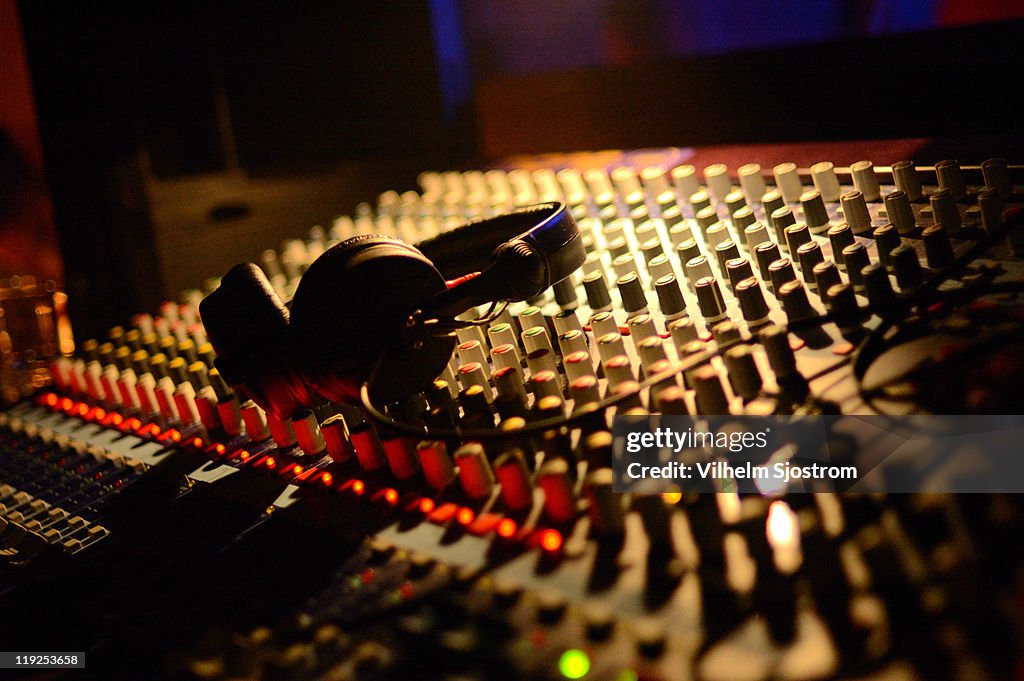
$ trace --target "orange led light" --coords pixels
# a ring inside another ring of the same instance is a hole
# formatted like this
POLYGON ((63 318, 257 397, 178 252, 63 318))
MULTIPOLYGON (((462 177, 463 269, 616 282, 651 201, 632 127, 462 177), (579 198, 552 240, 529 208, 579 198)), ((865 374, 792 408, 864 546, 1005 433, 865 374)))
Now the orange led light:
POLYGON ((89 405, 85 403, 79 403, 77 407, 77 411, 80 417, 84 417, 88 414, 89 410, 89 405))
POLYGON ((168 434, 171 440, 176 443, 180 441, 182 436, 180 432, 176 430, 172 429, 168 434))
POLYGON ((118 413, 111 413, 110 416, 110 420, 113 425, 118 426, 122 424, 124 419, 122 415, 118 413))
POLYGON ((103 408, 99 407, 95 407, 93 410, 93 418, 98 421, 102 421, 106 417, 107 413, 103 408))
POLYGON ((160 427, 156 424, 152 424, 149 429, 150 433, 154 436, 158 437, 161 435, 161 431, 160 427))
POLYGON ((497 525, 496 531, 499 536, 507 539, 513 537, 516 533, 518 529, 517 524, 515 521, 509 518, 503 518, 497 525))
POLYGON ((392 488, 389 488, 384 491, 384 498, 388 503, 393 505, 397 503, 399 496, 398 491, 392 488))
POLYGON ((330 486, 333 481, 333 475, 329 472, 324 472, 321 476, 320 481, 326 486, 330 486))
POLYGON ((265 460, 265 464, 267 468, 271 469, 275 468, 277 463, 275 458, 273 457, 269 457, 265 460))
POLYGON ((428 498, 422 498, 419 503, 419 508, 422 513, 427 514, 431 513, 435 509, 436 505, 432 499, 428 498))
POLYGON ((475 514, 473 510, 467 507, 461 507, 456 514, 456 520, 463 525, 468 525, 472 523, 475 518, 475 514))
POLYGON ((563 539, 561 533, 553 529, 547 529, 542 531, 540 537, 540 544, 542 548, 550 552, 558 551, 562 547, 563 539))
POLYGON ((55 407, 59 403, 59 399, 57 395, 53 393, 48 393, 45 398, 45 402, 50 408, 55 407))
POLYGON ((214 446, 215 451, 218 455, 222 455, 226 452, 226 448, 224 444, 219 443, 214 446))
POLYGON ((304 472, 304 468, 301 466, 297 464, 295 464, 292 471, 292 474, 297 476, 302 474, 304 472))
POLYGON ((365 484, 360 480, 355 480, 352 484, 352 489, 355 494, 360 495, 364 494, 365 488, 365 484))
POLYGON ((204 442, 202 438, 200 437, 196 437, 192 440, 192 444, 196 449, 201 448, 204 446, 204 442))
POLYGON ((74 407, 74 401, 66 397, 61 400, 60 405, 62 410, 66 412, 71 412, 74 407))
POLYGON ((142 426, 142 422, 138 418, 132 417, 134 418, 129 419, 126 424, 129 429, 136 430, 142 426))

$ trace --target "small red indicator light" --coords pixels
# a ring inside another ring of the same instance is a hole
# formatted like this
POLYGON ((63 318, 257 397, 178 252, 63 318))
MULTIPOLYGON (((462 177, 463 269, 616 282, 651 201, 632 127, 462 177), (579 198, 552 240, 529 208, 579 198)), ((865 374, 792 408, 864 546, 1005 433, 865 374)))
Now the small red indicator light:
POLYGON ((274 469, 277 463, 275 457, 269 457, 265 460, 265 464, 268 469, 274 469))
POLYGON ((352 489, 355 494, 360 495, 364 494, 365 488, 365 484, 360 480, 355 480, 352 484, 352 489))
POLYGON ((324 485, 329 487, 333 481, 333 475, 329 472, 324 472, 321 476, 320 480, 324 485))
POLYGON ((558 551, 562 547, 563 539, 561 533, 553 529, 547 529, 542 531, 540 537, 540 544, 542 548, 550 552, 558 551))
POLYGON ((384 492, 384 498, 388 503, 393 505, 397 503, 399 496, 398 491, 392 488, 387 488, 384 492))
POLYGON ((515 521, 509 518, 503 518, 497 525, 496 531, 499 536, 506 539, 513 537, 516 533, 518 529, 517 524, 515 521))
POLYGON ((475 518, 475 514, 473 510, 467 507, 462 507, 457 511, 456 518, 457 522, 463 525, 468 525, 472 523, 475 518))
POLYGON ((436 507, 435 503, 432 499, 428 498, 422 498, 419 503, 419 508, 422 513, 427 514, 431 513, 436 507))
POLYGON ((215 451, 218 455, 222 455, 226 452, 226 448, 224 444, 219 443, 214 446, 215 451))
POLYGON ((302 474, 304 472, 304 468, 301 466, 297 464, 295 464, 291 473, 297 476, 302 474))

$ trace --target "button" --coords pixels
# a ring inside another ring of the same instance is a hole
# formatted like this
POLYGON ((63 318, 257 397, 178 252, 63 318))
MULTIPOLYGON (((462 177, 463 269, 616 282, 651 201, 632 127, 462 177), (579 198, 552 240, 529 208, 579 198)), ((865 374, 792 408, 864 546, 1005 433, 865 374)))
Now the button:
POLYGON ((723 243, 727 241, 731 241, 731 235, 726 224, 722 222, 717 222, 708 227, 705 233, 705 241, 709 248, 716 248, 723 243))
POLYGON ((695 257, 702 255, 700 247, 695 239, 691 238, 685 240, 678 245, 676 249, 677 254, 680 263, 684 265, 695 257))
POLYGON ((860 320, 861 316, 861 311, 856 299, 853 288, 848 284, 840 283, 831 286, 827 289, 826 304, 830 312, 840 317, 839 328, 847 328, 860 320))
POLYGON ((824 260, 813 267, 813 276, 817 290, 824 300, 825 294, 831 286, 841 283, 841 278, 837 267, 833 261, 829 260, 824 260))
POLYGON ((850 166, 854 186, 863 196, 866 202, 875 202, 879 200, 880 196, 880 188, 878 179, 871 161, 864 160, 856 162, 850 166))
POLYGON ((724 300, 717 280, 712 276, 705 276, 696 281, 695 290, 699 308, 707 323, 713 323, 726 317, 724 300))
POLYGON ((758 221, 747 225, 743 229, 742 233, 747 244, 748 249, 752 250, 756 248, 758 244, 771 240, 764 223, 758 221))
POLYGON ((686 262, 685 267, 686 276, 692 287, 696 287, 698 281, 704 278, 714 276, 707 257, 703 255, 699 255, 686 262))
POLYGON ((810 241, 800 246, 796 252, 801 273, 803 280, 809 287, 812 291, 816 289, 816 281, 814 277, 814 267, 819 263, 824 261, 824 257, 821 251, 820 245, 815 241, 810 241))
POLYGON ((845 247, 842 253, 844 266, 851 284, 852 284, 857 292, 862 291, 864 287, 863 280, 862 271, 864 267, 868 266, 870 262, 867 250, 862 243, 856 242, 845 247))
POLYGON ((643 287, 636 272, 630 272, 618 278, 617 283, 623 306, 629 316, 641 313, 646 312, 648 308, 648 304, 645 292, 643 287))
POLYGON ((610 309, 612 302, 607 286, 602 273, 598 271, 594 271, 584 276, 583 281, 589 307, 595 311, 610 309))
POLYGON ((770 189, 765 193, 761 199, 762 209, 763 213, 770 224, 770 216, 777 210, 785 206, 785 203, 780 193, 777 189, 770 189))
POLYGON ((855 234, 861 234, 871 230, 871 217, 864 196, 860 191, 855 190, 842 194, 840 201, 844 216, 848 224, 855 234))
POLYGON ((941 189, 930 196, 930 205, 935 223, 943 228, 947 233, 951 234, 959 230, 962 225, 962 221, 960 213, 951 191, 947 189, 941 189))
POLYGON ((887 216, 889 220, 897 229, 900 235, 905 235, 913 231, 916 227, 916 222, 913 210, 908 197, 906 193, 901 190, 897 190, 886 195, 884 201, 887 216))
POLYGON ((727 273, 726 263, 732 259, 740 258, 739 250, 736 244, 730 238, 718 243, 715 247, 715 253, 720 273, 727 273))
POLYGON ((886 268, 880 263, 871 263, 862 270, 867 297, 871 306, 877 308, 883 308, 891 302, 895 296, 886 268))
POLYGON ((941 269, 952 263, 954 259, 954 255, 951 242, 947 233, 943 228, 937 225, 931 225, 923 230, 922 237, 925 248, 927 265, 933 269, 941 269))
MULTIPOLYGON (((669 227, 668 234, 670 240, 674 248, 678 248, 679 244, 688 239, 692 239, 692 232, 688 223, 684 222, 678 222, 669 227)), ((668 225, 668 220, 663 216, 666 221, 668 225)))
POLYGON ((737 284, 741 281, 749 277, 753 277, 753 271, 750 264, 750 261, 742 257, 737 257, 726 261, 725 266, 727 276, 731 288, 735 290, 737 284))
POLYGON ((999 195, 1005 198, 1012 194, 1012 182, 1009 174, 1006 160, 1002 158, 992 158, 985 161, 981 164, 981 168, 986 189, 999 195))
POLYGON ((959 163, 955 160, 947 160, 936 162, 935 169, 939 190, 948 190, 954 201, 957 201, 965 197, 967 192, 959 163))
POLYGON ((792 224, 785 228, 784 234, 788 252, 792 255, 796 255, 800 247, 813 241, 810 231, 804 223, 792 224))
POLYGON ((724 360, 728 373, 728 377, 734 393, 746 402, 755 399, 758 395, 763 383, 762 378, 756 364, 753 351, 748 345, 738 345, 727 350, 724 356, 724 360))
POLYGON ((838 201, 840 194, 840 184, 832 162, 824 161, 812 165, 810 169, 813 183, 817 191, 823 200, 831 203, 838 201))
POLYGON ((729 216, 733 216, 741 209, 746 207, 746 201, 743 193, 737 189, 732 189, 725 197, 724 202, 729 216))
POLYGON ((754 248, 754 255, 758 266, 759 272, 763 281, 770 281, 770 265, 781 257, 780 251, 778 245, 771 241, 763 241, 754 248))
POLYGON ((754 163, 742 165, 737 171, 737 175, 741 189, 745 195, 748 203, 752 204, 760 202, 766 190, 765 182, 761 174, 761 165, 754 163))
POLYGON ((561 620, 565 613, 567 608, 567 600, 565 596, 559 592, 547 590, 539 592, 536 596, 537 616, 539 621, 545 624, 554 624, 561 620))
POLYGON ((817 312, 811 305, 805 288, 802 283, 796 280, 792 280, 783 284, 777 289, 779 299, 789 322, 792 323, 817 316, 817 312))
POLYGON ((791 261, 787 258, 780 258, 769 265, 769 278, 772 288, 775 292, 779 292, 784 284, 797 278, 791 261))
POLYGON ((872 235, 875 240, 880 262, 891 270, 892 266, 891 254, 893 250, 900 246, 902 241, 897 231, 890 222, 875 229, 872 235))
POLYGON ((789 243, 786 234, 786 230, 791 226, 796 224, 796 218, 789 206, 782 206, 769 214, 773 231, 776 237, 776 241, 785 248, 789 249, 789 243))
POLYGON ((905 193, 909 201, 912 202, 919 200, 923 193, 919 177, 916 169, 911 161, 905 160, 896 162, 892 166, 895 188, 905 193))
POLYGON ((778 190, 783 200, 788 203, 794 203, 798 201, 803 190, 796 164, 789 162, 776 165, 773 169, 773 175, 775 179, 778 190))
POLYGON ((742 206, 732 213, 732 224, 738 234, 743 234, 745 229, 756 222, 756 218, 752 209, 748 206, 742 206))
POLYGON ((655 281, 667 275, 674 275, 674 271, 671 262, 666 254, 662 253, 651 260, 648 264, 648 271, 651 279, 655 281))
POLYGON ((689 197, 689 201, 695 214, 708 207, 711 205, 711 201, 707 191, 702 188, 696 191, 689 197))
POLYGON ((833 257, 841 269, 845 270, 845 265, 843 257, 843 249, 855 242, 854 234, 848 223, 842 223, 832 227, 828 231, 828 235, 832 250, 833 257))
POLYGON ((655 283, 655 287, 659 302, 659 308, 666 319, 673 319, 679 315, 686 313, 686 304, 681 290, 675 276, 670 273, 658 279, 655 283))
POLYGON ((674 186, 680 198, 685 202, 689 200, 691 196, 700 189, 700 184, 697 176, 695 167, 687 164, 673 168, 670 174, 674 186))
POLYGON ((614 611, 607 604, 590 602, 583 607, 583 614, 585 630, 585 634, 588 640, 597 642, 606 640, 611 637, 615 627, 616 619, 614 611))
POLYGON ((711 206, 707 206, 695 212, 695 221, 701 233, 705 234, 708 227, 718 222, 718 215, 716 210, 711 206))
POLYGON ((735 289, 743 317, 750 328, 768 323, 770 310, 766 302, 758 280, 751 275, 738 283, 735 289))
MULTIPOLYGON (((819 191, 808 191, 801 195, 800 200, 802 210, 807 227, 812 234, 821 233, 827 231, 829 224, 829 218, 827 210, 824 203, 824 197, 819 191)), ((835 199, 838 200, 838 194, 835 199)))
POLYGON ((717 203, 723 203, 731 188, 731 182, 728 173, 728 169, 725 164, 717 163, 707 166, 704 170, 704 178, 709 192, 717 203))

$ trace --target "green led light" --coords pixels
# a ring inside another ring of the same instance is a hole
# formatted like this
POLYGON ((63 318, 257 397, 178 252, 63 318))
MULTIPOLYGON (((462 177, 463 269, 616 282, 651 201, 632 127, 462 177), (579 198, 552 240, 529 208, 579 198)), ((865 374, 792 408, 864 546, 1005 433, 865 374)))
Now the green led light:
POLYGON ((578 649, 571 649, 564 652, 561 656, 558 663, 559 669, 563 676, 569 679, 579 679, 586 675, 590 669, 590 660, 586 653, 578 649))

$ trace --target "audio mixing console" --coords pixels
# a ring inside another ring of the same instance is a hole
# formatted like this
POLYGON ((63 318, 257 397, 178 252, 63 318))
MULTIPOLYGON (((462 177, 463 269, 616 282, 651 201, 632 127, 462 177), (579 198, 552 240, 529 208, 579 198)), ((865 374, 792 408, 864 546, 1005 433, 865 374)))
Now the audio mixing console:
POLYGON ((259 405, 217 358, 198 310, 216 280, 53 361, 51 385, 0 414, 0 647, 6 650, 82 650, 87 668, 63 673, 105 679, 705 679, 1005 679, 1021 674, 1021 501, 1013 495, 782 493, 616 493, 610 418, 617 414, 783 414, 1020 413, 1021 232, 1013 230, 1022 196, 1020 168, 995 158, 973 167, 946 160, 933 166, 757 166, 562 168, 423 173, 420 191, 393 192, 263 254, 259 265, 280 300, 291 301, 306 270, 335 244, 356 235, 384 234, 415 243, 470 221, 541 203, 564 203, 578 226, 586 256, 578 271, 530 300, 476 308, 447 334, 456 350, 427 391, 385 406, 318 399, 285 417, 259 405))

